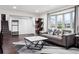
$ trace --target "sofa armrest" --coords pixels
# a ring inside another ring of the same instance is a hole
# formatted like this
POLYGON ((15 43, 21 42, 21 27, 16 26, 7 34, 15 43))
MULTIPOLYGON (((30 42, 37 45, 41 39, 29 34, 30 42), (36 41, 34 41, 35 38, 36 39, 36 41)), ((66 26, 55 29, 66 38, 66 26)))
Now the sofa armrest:
POLYGON ((66 47, 67 48, 72 45, 74 44, 74 42, 75 34, 65 34, 61 37, 63 38, 63 43, 66 47))
POLYGON ((63 36, 69 36, 76 35, 74 33, 71 33, 67 34, 63 34, 63 36))

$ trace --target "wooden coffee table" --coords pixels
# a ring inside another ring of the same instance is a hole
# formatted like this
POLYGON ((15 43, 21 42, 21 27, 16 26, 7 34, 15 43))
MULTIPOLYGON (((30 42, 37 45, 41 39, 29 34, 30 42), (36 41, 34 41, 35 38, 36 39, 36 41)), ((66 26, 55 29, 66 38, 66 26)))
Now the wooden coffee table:
POLYGON ((48 38, 40 36, 33 36, 29 37, 25 37, 24 40, 25 40, 26 46, 28 49, 32 49, 41 50, 42 49, 44 44, 44 40, 47 40, 48 38))

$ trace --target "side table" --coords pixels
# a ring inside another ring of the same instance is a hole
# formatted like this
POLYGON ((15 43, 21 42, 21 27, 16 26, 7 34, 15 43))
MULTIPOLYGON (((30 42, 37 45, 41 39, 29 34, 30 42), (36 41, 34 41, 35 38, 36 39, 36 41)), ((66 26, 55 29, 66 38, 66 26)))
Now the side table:
POLYGON ((79 47, 79 35, 75 35, 75 45, 78 49, 79 47))

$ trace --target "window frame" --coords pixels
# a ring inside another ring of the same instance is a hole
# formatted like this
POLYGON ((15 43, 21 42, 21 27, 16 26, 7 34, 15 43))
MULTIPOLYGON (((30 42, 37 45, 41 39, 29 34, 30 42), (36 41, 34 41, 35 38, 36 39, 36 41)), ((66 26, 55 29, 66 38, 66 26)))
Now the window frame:
MULTIPOLYGON (((55 16, 56 18, 56 29, 57 27, 57 17, 58 15, 62 15, 63 22, 64 26, 64 30, 65 28, 64 17, 65 14, 70 13, 70 19, 71 23, 70 24, 70 28, 68 29, 73 29, 73 33, 74 31, 74 27, 72 23, 72 19, 74 21, 73 17, 73 13, 75 13, 74 9, 73 11, 68 11, 70 12, 63 13, 52 15, 49 14, 49 16, 55 16)), ((50 19, 51 18, 47 19, 50 20, 50 19)), ((48 27, 47 26, 47 28, 48 28, 48 27)))

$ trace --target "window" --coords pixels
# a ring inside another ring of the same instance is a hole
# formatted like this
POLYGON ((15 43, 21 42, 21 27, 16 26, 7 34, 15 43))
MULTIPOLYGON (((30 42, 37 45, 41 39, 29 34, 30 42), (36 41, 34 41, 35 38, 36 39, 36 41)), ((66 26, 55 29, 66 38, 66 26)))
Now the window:
POLYGON ((62 29, 63 27, 63 15, 57 15, 57 28, 62 29))
POLYGON ((56 28, 69 31, 74 32, 74 11, 71 11, 69 12, 57 14, 53 15, 55 16, 50 15, 50 17, 48 21, 48 26, 49 24, 48 28, 53 29, 51 28, 56 28))
POLYGON ((52 16, 50 20, 50 23, 55 26, 56 24, 56 16, 52 16))
POLYGON ((71 28, 71 13, 68 13, 64 14, 64 20, 65 28, 71 28))
POLYGON ((62 15, 58 15, 57 18, 57 24, 58 24, 62 23, 63 17, 62 19, 62 15))
POLYGON ((51 28, 56 27, 56 16, 51 16, 49 20, 48 19, 48 24, 49 26, 47 27, 51 28))

